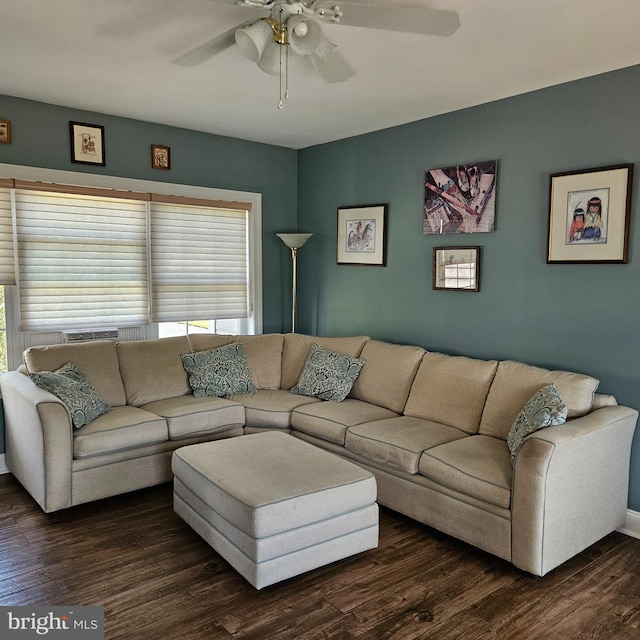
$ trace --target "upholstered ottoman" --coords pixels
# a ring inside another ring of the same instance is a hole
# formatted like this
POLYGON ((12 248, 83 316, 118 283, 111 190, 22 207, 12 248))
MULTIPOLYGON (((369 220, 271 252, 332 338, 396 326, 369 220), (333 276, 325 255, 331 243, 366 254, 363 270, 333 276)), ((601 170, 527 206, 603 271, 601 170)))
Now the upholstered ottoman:
POLYGON ((173 453, 172 468, 174 475, 174 510, 188 524, 257 589, 377 546, 378 542, 378 507, 376 503, 376 484, 374 476, 356 465, 287 434, 276 432, 265 432, 182 447, 173 453))

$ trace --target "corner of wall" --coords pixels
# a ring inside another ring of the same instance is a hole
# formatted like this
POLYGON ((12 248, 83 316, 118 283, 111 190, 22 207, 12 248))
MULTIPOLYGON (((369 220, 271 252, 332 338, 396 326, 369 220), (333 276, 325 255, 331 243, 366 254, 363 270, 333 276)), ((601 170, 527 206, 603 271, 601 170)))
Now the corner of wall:
POLYGON ((635 538, 640 539, 640 512, 628 510, 625 524, 616 531, 635 538))

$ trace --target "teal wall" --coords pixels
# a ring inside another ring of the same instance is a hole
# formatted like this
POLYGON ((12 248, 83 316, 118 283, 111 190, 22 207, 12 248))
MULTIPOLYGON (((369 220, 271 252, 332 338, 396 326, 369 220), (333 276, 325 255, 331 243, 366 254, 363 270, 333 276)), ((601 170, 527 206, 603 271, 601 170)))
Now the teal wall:
MULTIPOLYGON (((422 345, 428 349, 483 358, 516 359, 546 367, 581 371, 601 379, 600 391, 615 394, 619 402, 640 409, 640 228, 637 222, 640 168, 636 165, 631 216, 629 265, 546 265, 546 252, 550 173, 639 161, 640 155, 640 67, 634 67, 386 130, 299 151, 298 172, 299 230, 315 234, 299 254, 299 331, 321 334, 366 334, 379 339, 422 345), (496 230, 492 234, 427 236, 421 233, 424 170, 482 160, 498 160, 496 230), (387 267, 336 265, 336 210, 339 206, 388 203, 387 267), (481 289, 479 293, 433 291, 432 286, 432 247, 453 244, 482 246, 481 289)), ((630 508, 640 511, 640 435, 636 435, 632 458, 630 508)))

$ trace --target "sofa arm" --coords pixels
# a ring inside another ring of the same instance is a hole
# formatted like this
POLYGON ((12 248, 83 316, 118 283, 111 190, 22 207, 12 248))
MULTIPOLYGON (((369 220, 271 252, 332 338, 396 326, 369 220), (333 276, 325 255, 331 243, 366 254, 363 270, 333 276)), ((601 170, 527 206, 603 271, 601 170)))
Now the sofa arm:
POLYGON ((33 497, 45 512, 50 512, 71 506, 71 479, 73 450, 72 424, 66 407, 56 396, 38 387, 24 374, 14 371, 1 375, 0 381, 5 417, 6 460, 8 468, 33 497))
POLYGON ((512 561, 514 565, 531 573, 541 576, 621 526, 626 521, 631 444, 639 412, 630 408, 616 405, 603 407, 585 416, 572 420, 561 426, 544 429, 527 438, 516 459, 512 490, 512 561))

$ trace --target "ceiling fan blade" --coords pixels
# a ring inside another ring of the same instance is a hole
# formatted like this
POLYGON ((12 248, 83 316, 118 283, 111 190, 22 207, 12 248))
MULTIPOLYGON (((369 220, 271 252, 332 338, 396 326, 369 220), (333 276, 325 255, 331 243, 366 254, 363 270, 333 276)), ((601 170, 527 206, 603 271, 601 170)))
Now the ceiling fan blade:
POLYGON ((196 66, 203 63, 212 57, 235 45, 235 34, 237 30, 250 25, 256 21, 252 20, 238 25, 193 48, 185 53, 173 59, 172 62, 179 66, 196 66))
POLYGON ((322 0, 313 5, 313 9, 318 17, 340 25, 365 27, 379 29, 442 36, 450 36, 460 27, 459 15, 454 10, 435 9, 424 7, 411 7, 399 5, 391 5, 373 2, 361 3, 352 1, 322 0), (337 3, 341 14, 337 20, 333 17, 337 3))
POLYGON ((312 65, 315 71, 328 83, 336 83, 343 82, 351 78, 355 75, 355 71, 343 55, 337 50, 337 46, 329 41, 323 38, 321 44, 315 52, 309 56, 312 65))

